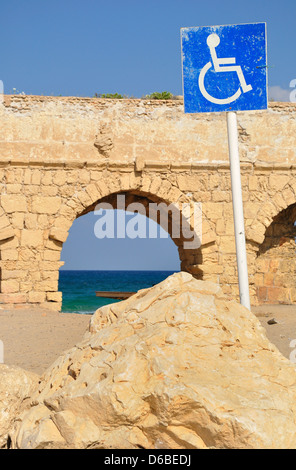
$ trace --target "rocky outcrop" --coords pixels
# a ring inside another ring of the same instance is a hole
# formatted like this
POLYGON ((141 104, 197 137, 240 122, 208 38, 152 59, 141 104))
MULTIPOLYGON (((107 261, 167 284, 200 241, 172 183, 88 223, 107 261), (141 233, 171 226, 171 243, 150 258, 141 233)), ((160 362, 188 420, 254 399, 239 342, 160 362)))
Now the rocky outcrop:
POLYGON ((14 423, 18 418, 21 413, 30 403, 29 399, 33 392, 37 388, 39 377, 33 373, 25 371, 17 367, 11 367, 0 363, 0 448, 7 447, 8 436, 14 423))
POLYGON ((33 396, 30 410, 25 412, 12 437, 13 446, 19 448, 145 448, 151 449, 168 448, 296 448, 296 367, 281 355, 265 336, 265 332, 254 315, 238 303, 226 300, 218 286, 209 282, 197 281, 189 273, 177 273, 152 288, 140 291, 125 301, 100 308, 94 315, 83 341, 56 361, 43 377, 38 391, 33 396))

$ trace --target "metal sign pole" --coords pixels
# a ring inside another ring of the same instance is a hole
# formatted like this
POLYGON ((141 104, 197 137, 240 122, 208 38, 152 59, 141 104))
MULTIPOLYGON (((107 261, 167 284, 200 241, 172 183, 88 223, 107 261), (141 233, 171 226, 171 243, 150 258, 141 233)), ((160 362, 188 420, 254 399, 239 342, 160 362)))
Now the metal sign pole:
POLYGON ((250 310, 250 306, 249 287, 245 235, 242 194, 240 168, 240 163, 238 145, 237 116, 235 112, 227 112, 227 118, 228 140, 230 164, 231 179, 234 225, 237 263, 240 299, 240 303, 250 310))
POLYGON ((250 302, 243 209, 238 141, 238 135, 236 111, 246 111, 268 109, 267 90, 267 72, 266 23, 252 23, 250 24, 225 25, 190 27, 181 29, 184 108, 184 113, 203 113, 226 112, 227 116, 228 137, 234 222, 238 277, 240 300, 241 304, 250 310, 250 302))

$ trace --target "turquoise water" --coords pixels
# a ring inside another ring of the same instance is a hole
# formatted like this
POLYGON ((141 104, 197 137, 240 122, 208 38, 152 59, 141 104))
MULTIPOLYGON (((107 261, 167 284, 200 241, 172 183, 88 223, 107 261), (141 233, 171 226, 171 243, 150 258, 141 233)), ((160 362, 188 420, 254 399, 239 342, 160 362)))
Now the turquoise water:
POLYGON ((137 291, 141 289, 149 287, 160 282, 173 273, 173 271, 74 271, 60 270, 59 291, 63 291, 63 299, 62 312, 68 312, 86 314, 90 314, 100 307, 117 301, 113 299, 95 297, 95 291, 137 291))

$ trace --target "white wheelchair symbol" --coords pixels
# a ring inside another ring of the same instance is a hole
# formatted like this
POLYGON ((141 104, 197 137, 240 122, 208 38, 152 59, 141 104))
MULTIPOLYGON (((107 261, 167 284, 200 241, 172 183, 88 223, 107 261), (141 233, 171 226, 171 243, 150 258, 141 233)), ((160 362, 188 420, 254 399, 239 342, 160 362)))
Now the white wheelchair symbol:
POLYGON ((213 103, 221 105, 225 104, 229 104, 238 99, 241 94, 241 89, 242 87, 243 94, 253 89, 251 85, 247 85, 241 68, 240 66, 236 65, 228 66, 236 63, 236 57, 222 58, 218 58, 216 52, 215 48, 219 45, 220 39, 218 35, 213 33, 208 36, 207 40, 207 44, 209 47, 212 60, 215 72, 231 72, 235 71, 239 78, 241 88, 239 88, 236 93, 229 97, 224 99, 215 98, 208 93, 205 88, 204 83, 205 76, 208 71, 212 66, 212 63, 209 61, 202 69, 199 76, 199 87, 202 94, 207 100, 213 103))

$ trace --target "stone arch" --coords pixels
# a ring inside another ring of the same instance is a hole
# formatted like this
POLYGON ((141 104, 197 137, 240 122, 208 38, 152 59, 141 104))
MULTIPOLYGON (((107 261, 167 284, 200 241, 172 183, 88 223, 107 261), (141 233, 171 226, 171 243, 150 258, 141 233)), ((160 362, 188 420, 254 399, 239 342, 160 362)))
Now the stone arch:
MULTIPOLYGON (((92 210, 99 201, 105 200, 112 195, 123 194, 129 194, 136 198, 153 202, 159 201, 167 204, 184 203, 190 203, 190 198, 182 192, 167 179, 163 177, 152 175, 147 175, 139 177, 134 173, 129 174, 117 175, 111 178, 109 173, 104 179, 102 176, 98 182, 94 182, 88 185, 63 204, 49 232, 49 239, 61 247, 66 240, 68 235, 68 231, 76 218, 92 210)), ((184 261, 182 269, 189 270, 189 265, 193 265, 200 264, 200 259, 194 259, 190 250, 185 254, 178 240, 176 242, 181 251, 181 262, 184 261), (185 259, 187 254, 188 262, 185 259)), ((206 222, 203 227, 206 243, 212 243, 215 237, 214 233, 206 222)))
POLYGON ((275 216, 266 231, 263 242, 259 246, 256 261, 256 270, 254 280, 256 287, 258 302, 261 303, 278 304, 276 303, 290 304, 296 302, 296 243, 295 245, 296 229, 295 225, 296 217, 296 202, 281 211, 275 216))
MULTIPOLYGON (((193 231, 193 227, 188 222, 182 215, 181 211, 173 204, 168 201, 153 194, 137 190, 132 190, 128 191, 122 191, 108 195, 95 202, 93 205, 87 207, 78 217, 96 209, 97 203, 110 205, 114 209, 132 210, 137 210, 136 207, 139 203, 147 218, 152 218, 168 233, 178 249, 182 270, 188 270, 188 263, 192 253, 197 251, 196 247, 192 249, 188 248, 184 249, 188 240, 183 234, 185 234, 193 231)), ((196 244, 199 249, 199 239, 196 244)))
MULTIPOLYGON (((144 205, 150 202, 165 202, 168 206, 171 204, 181 203, 189 204, 191 200, 191 195, 186 195, 163 175, 155 174, 149 174, 142 175, 137 172, 131 173, 117 173, 113 175, 111 171, 106 174, 102 173, 99 180, 92 182, 76 193, 62 205, 49 232, 44 255, 45 259, 52 259, 56 260, 57 271, 62 264, 59 260, 63 244, 67 239, 69 230, 75 219, 88 212, 94 209, 97 203, 103 201, 107 202, 114 201, 117 195, 121 194, 127 196, 127 205, 133 202, 144 202, 144 205)), ((184 249, 184 238, 173 239, 178 248, 181 265, 181 269, 190 272, 199 279, 203 279, 202 262, 202 247, 184 249)), ((203 232, 202 239, 205 246, 215 243, 215 234, 207 221, 203 221, 203 232)), ((61 293, 52 293, 50 296, 51 301, 61 301, 61 293)), ((193 227, 185 221, 189 226, 187 230, 193 230, 193 227)), ((172 225, 170 222, 169 229, 169 233, 171 234, 172 225)))
MULTIPOLYGON (((292 303, 291 291, 279 285, 279 278, 272 280, 274 274, 278 272, 279 267, 275 267, 275 263, 269 262, 267 258, 271 261, 272 251, 267 250, 267 246, 274 231, 279 219, 282 219, 282 224, 283 231, 282 235, 290 232, 288 226, 284 227, 288 222, 287 216, 290 207, 296 204, 296 181, 295 177, 292 173, 282 172, 279 170, 268 175, 265 187, 266 195, 266 199, 260 204, 256 201, 247 203, 247 214, 253 213, 253 218, 246 219, 246 238, 248 254, 248 265, 250 285, 250 292, 252 304, 269 303, 292 303), (266 284, 271 282, 271 286, 266 284)), ((274 242, 274 246, 279 244, 279 240, 274 242)))
POLYGON ((260 206, 259 210, 255 213, 253 218, 247 221, 246 232, 246 238, 247 242, 254 243, 258 248, 264 241, 266 230, 280 212, 296 202, 296 179, 295 175, 279 174, 272 174, 269 177, 269 186, 266 192, 266 200, 260 206))

